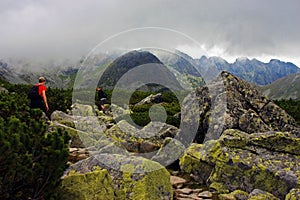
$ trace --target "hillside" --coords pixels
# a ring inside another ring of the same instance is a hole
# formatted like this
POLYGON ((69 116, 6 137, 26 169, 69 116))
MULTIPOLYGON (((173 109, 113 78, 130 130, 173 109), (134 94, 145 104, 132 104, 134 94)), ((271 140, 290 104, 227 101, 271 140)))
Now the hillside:
POLYGON ((164 64, 155 56, 151 53, 147 51, 131 51, 114 60, 105 70, 99 80, 99 84, 107 88, 112 88, 120 81, 122 76, 126 75, 126 77, 123 81, 123 86, 126 82, 127 89, 132 82, 142 82, 149 86, 157 87, 156 83, 164 86, 172 85, 173 88, 182 89, 174 74, 170 72, 164 64))
POLYGON ((78 71, 77 65, 69 61, 61 62, 56 62, 52 61, 46 62, 39 62, 21 59, 10 59, 6 61, 0 59, 0 78, 4 79, 14 84, 36 84, 38 77, 42 76, 46 77, 47 83, 48 86, 56 88, 70 88, 73 86, 77 71, 78 71))
POLYGON ((268 85, 261 87, 257 88, 265 95, 272 99, 290 99, 300 100, 300 73, 296 73, 298 74, 292 74, 280 79, 279 79, 272 83, 268 85))

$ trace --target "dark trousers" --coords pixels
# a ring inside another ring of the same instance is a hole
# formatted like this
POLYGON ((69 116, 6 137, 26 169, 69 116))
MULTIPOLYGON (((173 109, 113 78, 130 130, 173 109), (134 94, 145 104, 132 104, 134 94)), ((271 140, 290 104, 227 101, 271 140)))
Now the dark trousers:
POLYGON ((39 108, 45 112, 46 114, 46 107, 43 100, 41 99, 32 99, 30 102, 30 107, 33 108, 39 108))

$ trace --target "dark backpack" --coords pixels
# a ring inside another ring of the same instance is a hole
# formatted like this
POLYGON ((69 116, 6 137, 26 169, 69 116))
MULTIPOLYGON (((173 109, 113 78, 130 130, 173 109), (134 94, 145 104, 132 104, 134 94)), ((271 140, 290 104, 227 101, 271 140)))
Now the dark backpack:
POLYGON ((107 98, 107 94, 102 90, 98 91, 98 99, 107 98))
POLYGON ((31 99, 40 99, 41 97, 38 92, 39 86, 35 85, 32 87, 31 88, 28 93, 28 98, 31 99))
POLYGON ((107 98, 107 94, 103 91, 103 94, 104 98, 107 98))

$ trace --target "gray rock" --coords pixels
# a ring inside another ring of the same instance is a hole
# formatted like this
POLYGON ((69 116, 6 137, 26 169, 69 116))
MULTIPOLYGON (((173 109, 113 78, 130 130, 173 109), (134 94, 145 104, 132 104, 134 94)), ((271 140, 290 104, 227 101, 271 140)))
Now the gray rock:
POLYGON ((66 174, 72 170, 76 172, 85 173, 85 174, 93 171, 95 167, 99 167, 107 170, 112 178, 112 181, 114 185, 115 195, 115 199, 169 199, 171 200, 173 195, 172 190, 172 186, 170 180, 170 175, 168 171, 162 166, 160 164, 141 157, 127 156, 116 154, 99 154, 89 157, 88 159, 82 160, 73 165, 72 164, 66 174))
MULTIPOLYGON (((201 87, 196 90, 198 98, 200 110, 200 122, 198 132, 195 139, 196 142, 201 143, 210 139, 219 139, 210 135, 217 132, 222 133, 224 130, 232 128, 241 130, 248 133, 272 131, 292 131, 298 128, 294 119, 272 101, 264 96, 252 85, 238 78, 227 72, 222 72, 220 76, 216 81, 209 84, 208 87, 201 87)), ((186 107, 190 106, 189 100, 185 106, 186 107)))
POLYGON ((9 92, 6 88, 2 87, 0 87, 0 93, 8 93, 9 92))
POLYGON ((271 132, 250 134, 237 130, 231 129, 225 131, 219 140, 213 140, 209 141, 204 144, 192 144, 180 160, 180 166, 183 171, 189 174, 192 173, 198 182, 210 185, 210 188, 216 190, 221 193, 226 193, 237 190, 242 190, 249 193, 256 189, 263 190, 272 194, 278 198, 282 199, 292 188, 296 188, 300 179, 300 153, 299 149, 300 145, 300 139, 286 132, 271 132))
POLYGON ((264 199, 273 200, 278 200, 280 199, 271 194, 267 192, 263 191, 259 189, 254 189, 249 195, 249 196, 248 200, 264 199))
POLYGON ((150 95, 136 104, 134 105, 136 106, 145 105, 143 104, 157 103, 161 103, 163 99, 162 100, 162 95, 163 94, 159 93, 154 95, 152 94, 150 95))
POLYGON ((298 188, 293 188, 293 189, 289 191, 289 192, 286 196, 285 200, 295 200, 300 199, 300 189, 298 188))

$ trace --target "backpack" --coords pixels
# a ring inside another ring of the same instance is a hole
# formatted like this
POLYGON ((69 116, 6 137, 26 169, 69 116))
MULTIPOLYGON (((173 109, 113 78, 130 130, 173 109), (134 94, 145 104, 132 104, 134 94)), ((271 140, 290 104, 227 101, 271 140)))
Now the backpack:
POLYGON ((41 98, 41 97, 38 92, 39 86, 35 85, 32 87, 31 88, 28 93, 28 98, 31 99, 37 99, 41 98))
POLYGON ((104 98, 107 98, 107 94, 103 91, 103 94, 104 98))
POLYGON ((102 90, 98 91, 98 97, 99 99, 106 98, 107 98, 107 94, 102 90))

